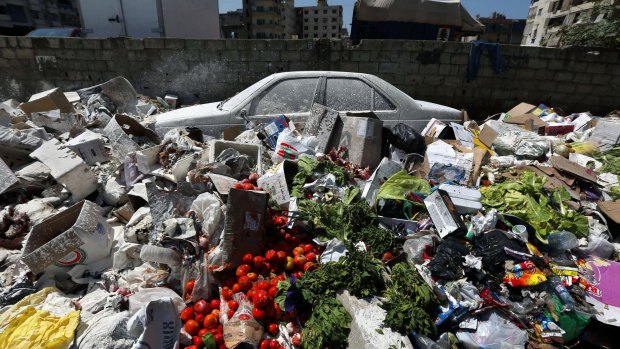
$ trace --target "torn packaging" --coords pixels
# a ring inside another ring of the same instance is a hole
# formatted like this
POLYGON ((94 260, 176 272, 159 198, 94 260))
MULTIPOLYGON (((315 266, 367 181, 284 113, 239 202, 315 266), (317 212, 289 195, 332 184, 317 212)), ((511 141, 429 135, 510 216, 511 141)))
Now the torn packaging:
POLYGON ((35 275, 53 265, 64 267, 70 267, 80 264, 88 264, 103 259, 109 255, 112 245, 112 230, 102 216, 102 208, 90 201, 84 200, 34 226, 25 242, 22 252, 22 260, 35 275))
POLYGON ((135 142, 132 138, 139 137, 144 138, 144 141, 151 141, 149 145, 153 146, 161 143, 160 138, 152 131, 144 127, 136 120, 128 116, 120 114, 117 114, 106 126, 103 130, 104 135, 108 138, 111 145, 111 154, 118 159, 124 159, 127 154, 141 149, 142 145, 135 142))
POLYGON ((264 214, 267 206, 268 194, 264 192, 231 189, 228 196, 227 203, 227 213, 225 219, 225 227, 220 240, 220 244, 213 250, 209 254, 208 260, 210 265, 215 269, 226 269, 235 268, 242 263, 242 258, 245 254, 250 253, 254 255, 260 254, 264 245, 264 214))

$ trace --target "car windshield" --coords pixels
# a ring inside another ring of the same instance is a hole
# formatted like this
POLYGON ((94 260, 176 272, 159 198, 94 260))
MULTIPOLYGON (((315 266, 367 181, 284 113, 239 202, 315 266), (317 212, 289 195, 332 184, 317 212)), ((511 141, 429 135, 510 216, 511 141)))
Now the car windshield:
POLYGON ((268 82, 274 78, 270 76, 255 83, 249 87, 224 101, 220 108, 221 109, 230 111, 235 107, 247 99, 247 98, 252 96, 258 90, 268 82))
POLYGON ((27 34, 28 37, 69 37, 76 28, 40 28, 42 29, 37 29, 27 34))

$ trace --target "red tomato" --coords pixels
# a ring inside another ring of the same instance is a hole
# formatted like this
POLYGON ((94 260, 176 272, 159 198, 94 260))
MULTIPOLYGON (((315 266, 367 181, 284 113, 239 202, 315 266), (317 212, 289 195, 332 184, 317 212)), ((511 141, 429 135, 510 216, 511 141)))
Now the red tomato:
POLYGON ((252 271, 252 266, 249 264, 243 264, 238 267, 241 268, 245 273, 246 271, 246 274, 251 271, 252 271))
POLYGON ((208 304, 205 300, 201 299, 194 303, 194 304, 193 308, 196 313, 204 315, 210 313, 209 305, 208 304))
POLYGON ((190 294, 191 294, 195 285, 195 280, 193 279, 189 279, 185 284, 185 288, 184 286, 185 293, 190 294))
POLYGON ((270 341, 269 339, 265 339, 260 342, 259 349, 269 349, 270 341))
POLYGON ((193 345, 185 347, 185 349, 199 349, 199 347, 195 345, 193 345))
POLYGON ((234 186, 235 189, 239 189, 243 190, 244 189, 243 184, 239 183, 236 183, 234 186))
POLYGON ((280 261, 281 262, 286 260, 286 252, 282 251, 278 251, 277 253, 278 261, 280 261))
POLYGON ((214 335, 214 338, 217 344, 221 344, 224 343, 224 339, 223 334, 218 332, 218 333, 214 335))
POLYGON ((305 244, 303 247, 305 252, 307 253, 312 251, 314 250, 314 246, 311 244, 305 244))
POLYGON ((256 291, 253 296, 252 301, 255 307, 261 309, 265 308, 269 301, 269 295, 267 291, 261 289, 256 291))
POLYGON ((271 286, 270 282, 265 280, 263 280, 258 283, 256 287, 258 290, 262 290, 267 291, 271 286))
POLYGON ((194 316, 194 320, 196 320, 199 324, 202 323, 203 323, 205 316, 202 314, 197 314, 194 316))
POLYGON ((227 287, 223 287, 221 293, 222 291, 222 297, 226 300, 230 300, 232 297, 234 293, 232 290, 227 287))
POLYGON ((239 303, 235 300, 231 300, 227 303, 230 310, 236 311, 239 307, 239 303))
POLYGON ((316 264, 312 262, 308 262, 306 263, 305 263, 303 268, 304 272, 312 271, 312 270, 316 269, 316 264))
POLYGON ((199 347, 203 345, 202 337, 198 336, 193 336, 192 339, 193 344, 199 347))
POLYGON ((246 321, 251 319, 251 317, 247 314, 241 314, 240 316, 239 314, 239 319, 243 321, 246 321))
POLYGON ((283 274, 279 275, 278 274, 277 279, 280 281, 284 281, 286 278, 287 277, 283 274))
POLYGON ((218 349, 228 349, 226 345, 224 344, 226 343, 221 343, 218 345, 218 349))
POLYGON ((272 249, 273 250, 268 250, 265 254, 265 258, 268 262, 275 263, 273 262, 278 262, 278 258, 277 253, 276 251, 272 249))
POLYGON ((265 311, 262 310, 257 308, 254 308, 252 312, 252 316, 257 320, 259 321, 264 319, 265 315, 265 311))
POLYGON ((228 318, 230 319, 234 316, 235 312, 234 310, 229 310, 227 313, 228 318))
POLYGON ((250 272, 246 274, 246 275, 251 282, 254 282, 258 280, 258 274, 253 272, 250 272))
MULTIPOLYGON (((240 283, 235 283, 232 288, 232 292, 235 294, 241 292, 241 288, 239 284, 240 283)), ((244 275, 243 277, 245 277, 244 275)))
POLYGON ((205 328, 203 328, 198 332, 198 336, 201 337, 205 335, 207 333, 209 333, 209 330, 205 328))
POLYGON ((297 269, 302 270, 303 270, 304 266, 307 261, 306 257, 302 254, 299 254, 294 257, 294 263, 297 269))
POLYGON ((243 263, 246 264, 252 264, 253 262, 253 255, 248 253, 243 256, 243 263))
POLYGON ((279 328, 277 324, 273 323, 268 325, 268 332, 272 335, 277 335, 279 331, 279 328))
POLYGON ((382 258, 382 261, 385 262, 386 262, 394 258, 392 254, 393 253, 387 252, 385 252, 382 258))
POLYGON ((185 323, 184 328, 187 333, 193 336, 195 336, 198 332, 200 329, 200 324, 196 321, 192 319, 190 320, 189 320, 185 323))
POLYGON ((238 277, 244 276, 248 273, 240 266, 236 268, 235 275, 238 277))
POLYGON ((253 288, 249 290, 248 290, 246 294, 248 297, 248 298, 252 299, 253 296, 255 292, 255 289, 253 288))
POLYGON ((194 312, 192 307, 187 307, 183 309, 180 314, 180 319, 184 322, 185 322, 194 318, 194 312))
POLYGON ((243 184, 243 189, 246 190, 254 190, 254 185, 253 185, 250 183, 247 183, 243 184))
POLYGON ((301 343, 302 337, 301 333, 297 333, 292 336, 292 342, 293 346, 297 347, 301 346, 301 343))
MULTIPOLYGON (((268 294, 271 299, 274 299, 276 294, 278 290, 277 287, 273 286, 268 290, 268 294)), ((275 279, 273 280, 278 280, 276 279, 275 279)))
POLYGON ((305 251, 303 247, 298 246, 293 249, 293 256, 296 256, 301 254, 302 256, 305 252, 305 251))
POLYGON ((276 286, 277 286, 277 285, 279 281, 277 278, 274 278, 269 281, 270 283, 270 288, 276 286))
POLYGON ((258 179, 259 179, 259 175, 256 173, 251 173, 248 178, 249 182, 255 184, 256 184, 258 179))
POLYGON ((211 309, 219 309, 220 307, 220 300, 218 299, 212 299, 209 304, 211 309))
POLYGON ((219 321, 217 317, 213 314, 210 314, 206 316, 203 323, 204 328, 208 329, 212 329, 217 327, 219 323, 219 321))
POLYGON ((246 276, 241 276, 240 278, 239 276, 238 282, 240 289, 243 291, 250 289, 252 287, 252 283, 248 277, 246 276))
POLYGON ((280 346, 279 342, 277 340, 273 339, 270 342, 270 349, 278 349, 280 346))
POLYGON ((311 262, 315 262, 317 261, 316 256, 317 255, 313 252, 307 252, 305 256, 308 261, 311 262))
POLYGON ((254 265, 254 267, 258 268, 262 268, 265 264, 265 261, 263 257, 259 256, 255 256, 253 261, 254 265))

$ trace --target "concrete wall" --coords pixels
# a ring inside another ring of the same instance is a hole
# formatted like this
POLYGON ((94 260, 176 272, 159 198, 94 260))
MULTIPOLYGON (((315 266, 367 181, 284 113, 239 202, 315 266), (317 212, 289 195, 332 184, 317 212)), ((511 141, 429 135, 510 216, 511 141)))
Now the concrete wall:
POLYGON ((15 98, 24 101, 33 93, 57 86, 67 90, 90 86, 120 75, 126 76, 140 93, 159 97, 169 92, 180 94, 185 103, 196 101, 216 101, 230 96, 266 76, 275 72, 307 70, 339 70, 375 74, 393 84, 415 98, 465 109, 474 117, 481 117, 508 109, 519 102, 544 103, 572 112, 589 111, 601 115, 620 107, 620 50, 598 50, 595 55, 591 49, 577 48, 564 50, 532 47, 502 46, 502 53, 509 69, 499 76, 495 74, 486 55, 482 59, 478 79, 468 83, 466 76, 470 44, 422 41, 395 41, 387 40, 365 41, 358 46, 348 47, 346 41, 280 40, 190 40, 168 39, 77 39, 0 37, 0 99, 15 98))

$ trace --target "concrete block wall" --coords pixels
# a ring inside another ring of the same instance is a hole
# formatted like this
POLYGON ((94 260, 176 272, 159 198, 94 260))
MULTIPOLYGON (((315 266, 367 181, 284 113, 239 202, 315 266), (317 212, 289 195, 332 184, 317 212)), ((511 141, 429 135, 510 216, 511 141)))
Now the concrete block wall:
POLYGON ((185 103, 216 101, 230 96, 264 77, 277 72, 307 70, 328 70, 362 72, 379 76, 415 98, 467 110, 471 116, 481 118, 510 108, 519 102, 542 103, 561 108, 569 112, 588 111, 602 116, 613 109, 620 109, 620 51, 582 48, 560 49, 512 46, 502 46, 501 50, 507 69, 503 74, 495 74, 485 50, 477 80, 468 82, 466 77, 471 44, 425 41, 378 40, 364 41, 358 46, 351 46, 347 40, 206 40, 113 38, 107 39, 0 37, 0 99, 15 98, 24 102, 31 94, 57 86, 67 90, 90 86, 121 75, 129 79, 140 93, 151 96, 173 93, 180 95, 185 103))

